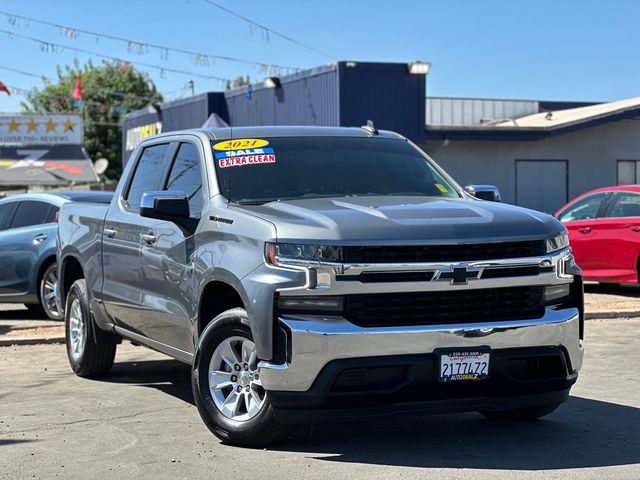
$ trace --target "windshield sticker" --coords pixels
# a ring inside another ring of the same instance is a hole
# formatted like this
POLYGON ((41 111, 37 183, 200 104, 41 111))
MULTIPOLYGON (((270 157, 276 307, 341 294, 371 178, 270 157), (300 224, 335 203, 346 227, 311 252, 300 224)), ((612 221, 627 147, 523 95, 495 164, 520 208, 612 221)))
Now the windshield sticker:
POLYGON ((447 193, 448 191, 448 189, 446 187, 439 183, 436 183, 435 185, 438 189, 439 191, 443 193, 447 193))
POLYGON ((226 151, 242 149, 247 149, 263 147, 269 145, 269 141, 262 139, 235 139, 233 140, 227 140, 216 143, 211 147, 215 150, 221 151, 226 151))
POLYGON ((253 148, 255 149, 234 150, 217 153, 215 155, 217 161, 220 168, 225 168, 230 167, 269 163, 275 163, 276 159, 273 148, 253 148))

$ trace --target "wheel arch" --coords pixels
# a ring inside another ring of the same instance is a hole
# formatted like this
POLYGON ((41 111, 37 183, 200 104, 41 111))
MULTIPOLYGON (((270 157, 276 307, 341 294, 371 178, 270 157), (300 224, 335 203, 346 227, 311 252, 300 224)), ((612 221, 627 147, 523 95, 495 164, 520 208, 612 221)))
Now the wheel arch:
POLYGON ((68 255, 61 260, 61 264, 58 266, 59 272, 59 280, 60 301, 64 308, 65 299, 71 286, 77 280, 85 278, 84 270, 81 262, 75 255, 68 255))
POLYGON ((243 308, 248 311, 246 298, 239 292, 243 291, 228 281, 215 279, 211 279, 202 287, 198 305, 196 331, 194 332, 196 336, 196 342, 204 330, 213 320, 217 316, 225 311, 234 308, 243 308))

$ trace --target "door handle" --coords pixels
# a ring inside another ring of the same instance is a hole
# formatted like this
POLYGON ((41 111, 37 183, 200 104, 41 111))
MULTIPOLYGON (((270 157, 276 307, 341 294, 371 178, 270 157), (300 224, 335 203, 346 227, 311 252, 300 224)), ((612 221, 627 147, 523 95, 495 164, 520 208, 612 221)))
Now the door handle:
POLYGON ((631 230, 635 232, 640 232, 640 226, 636 225, 631 227, 631 230))
POLYGON ((150 245, 154 244, 156 241, 157 240, 155 235, 153 233, 149 233, 147 234, 143 234, 142 233, 141 238, 144 244, 150 245))
POLYGON ((588 234, 592 232, 592 229, 589 227, 582 227, 584 228, 579 228, 579 232, 583 234, 588 234))
POLYGON ((45 241, 48 237, 46 234, 39 234, 34 237, 32 242, 33 242, 34 245, 38 245, 45 241))
POLYGON ((108 238, 114 238, 117 233, 116 229, 106 228, 103 231, 104 235, 108 238))

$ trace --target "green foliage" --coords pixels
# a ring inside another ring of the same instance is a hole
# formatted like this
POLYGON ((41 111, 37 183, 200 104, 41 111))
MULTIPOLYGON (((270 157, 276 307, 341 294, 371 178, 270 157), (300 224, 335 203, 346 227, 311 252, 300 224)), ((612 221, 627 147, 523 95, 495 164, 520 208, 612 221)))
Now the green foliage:
POLYGON ((229 91, 236 88, 240 88, 241 87, 250 85, 251 81, 250 82, 250 77, 247 75, 246 77, 240 76, 236 77, 233 81, 233 83, 229 80, 227 80, 226 85, 226 91, 229 91))
POLYGON ((83 66, 77 64, 73 66, 58 67, 58 83, 46 85, 42 90, 34 89, 22 104, 23 110, 29 113, 82 113, 84 122, 84 146, 93 161, 103 157, 109 160, 110 166, 106 173, 110 178, 119 178, 122 168, 122 121, 126 112, 141 109, 148 105, 162 102, 162 97, 147 74, 136 70, 130 64, 103 62, 101 66, 96 66, 90 61, 83 66), (79 71, 82 77, 83 106, 73 102, 73 93, 79 71))

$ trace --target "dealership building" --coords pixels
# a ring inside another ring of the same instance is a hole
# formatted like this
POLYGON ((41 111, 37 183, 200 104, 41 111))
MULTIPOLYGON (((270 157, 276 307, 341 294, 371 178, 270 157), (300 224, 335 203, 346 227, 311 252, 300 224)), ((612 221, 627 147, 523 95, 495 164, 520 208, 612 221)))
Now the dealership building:
POLYGON ((604 103, 426 97, 427 64, 411 63, 338 62, 281 77, 268 77, 264 82, 226 92, 210 92, 132 112, 125 117, 123 133, 123 159, 125 163, 140 140, 159 132, 206 126, 286 125, 361 126, 371 119, 377 128, 393 130, 404 135, 424 150, 461 184, 494 184, 500 188, 503 201, 551 213, 574 197, 586 191, 603 186, 640 182, 640 98, 604 103))

